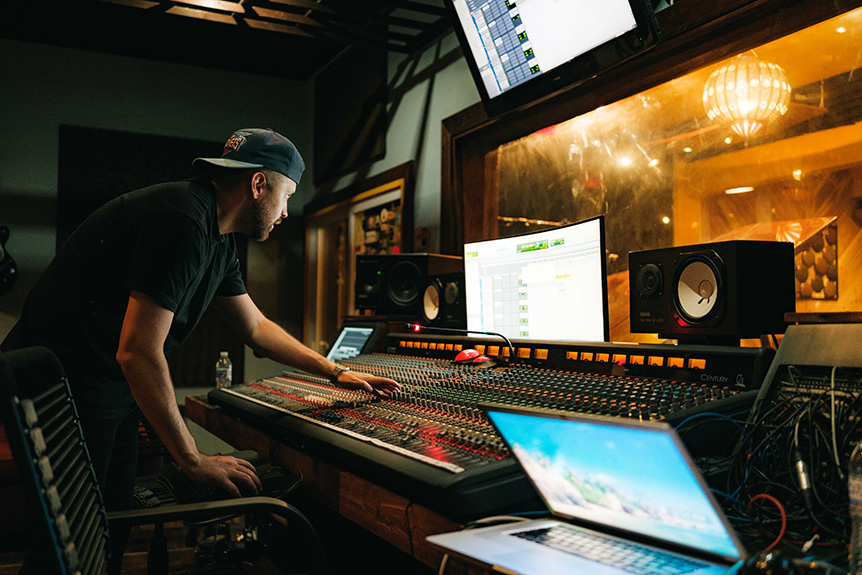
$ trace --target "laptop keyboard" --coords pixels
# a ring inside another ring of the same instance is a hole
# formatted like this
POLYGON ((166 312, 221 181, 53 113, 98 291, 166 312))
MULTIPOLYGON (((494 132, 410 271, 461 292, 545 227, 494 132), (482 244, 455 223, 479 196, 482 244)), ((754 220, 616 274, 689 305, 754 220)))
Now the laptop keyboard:
POLYGON ((511 535, 585 558, 641 575, 651 574, 674 575, 691 572, 709 565, 653 549, 647 549, 636 544, 604 536, 600 534, 564 524, 549 527, 512 533, 511 535))

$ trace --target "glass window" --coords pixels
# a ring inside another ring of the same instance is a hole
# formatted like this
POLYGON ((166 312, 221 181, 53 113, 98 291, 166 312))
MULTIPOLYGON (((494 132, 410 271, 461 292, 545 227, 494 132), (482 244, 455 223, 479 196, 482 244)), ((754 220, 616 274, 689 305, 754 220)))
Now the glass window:
POLYGON ((859 311, 862 306, 862 103, 859 47, 862 43, 862 9, 857 9, 591 112, 499 147, 499 233, 501 237, 607 214, 608 269, 611 313, 622 316, 612 323, 612 339, 649 339, 628 334, 628 251, 738 239, 781 240, 795 243, 797 312, 859 311))

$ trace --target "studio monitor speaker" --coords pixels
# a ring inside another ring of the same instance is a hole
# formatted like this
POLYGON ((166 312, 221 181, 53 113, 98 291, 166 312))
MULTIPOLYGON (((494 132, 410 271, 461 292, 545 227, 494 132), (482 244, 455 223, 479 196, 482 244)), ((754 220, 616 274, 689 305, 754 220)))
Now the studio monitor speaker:
POLYGON ((466 329, 466 318, 465 281, 463 272, 443 274, 431 276, 426 280, 422 298, 422 312, 421 317, 424 324, 434 326, 457 329, 466 329))
MULTIPOLYGON (((461 257, 426 253, 410 253, 408 254, 358 255, 356 259, 355 303, 358 310, 368 310, 378 316, 404 316, 442 325, 458 321, 459 305, 463 310, 463 262, 461 257), (430 308, 426 313, 425 299, 433 300, 436 293, 438 308, 436 316, 430 308)), ((467 317, 462 310, 461 315, 465 323, 467 317)))
POLYGON ((657 333, 661 337, 677 339, 681 341, 712 343, 738 343, 738 339, 785 332, 784 314, 795 311, 794 246, 788 242, 760 241, 727 241, 629 253, 630 321, 632 333, 657 333))

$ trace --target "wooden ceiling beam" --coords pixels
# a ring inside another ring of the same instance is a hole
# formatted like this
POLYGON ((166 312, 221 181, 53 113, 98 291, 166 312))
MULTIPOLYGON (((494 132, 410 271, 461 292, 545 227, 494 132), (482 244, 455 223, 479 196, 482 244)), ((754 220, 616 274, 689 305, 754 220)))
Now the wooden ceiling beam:
POLYGON ((322 27, 323 25, 319 22, 307 16, 285 11, 259 7, 260 6, 252 6, 252 10, 260 17, 275 20, 279 20, 314 27, 322 27))
POLYGON ((104 3, 109 3, 144 9, 148 9, 153 8, 160 5, 160 2, 157 0, 98 0, 104 3))
POLYGON ((351 5, 364 5, 376 7, 379 11, 398 9, 441 17, 447 14, 445 7, 408 0, 388 0, 384 1, 376 0, 350 0, 351 5))
POLYGON ((251 28, 289 34, 309 38, 314 38, 314 35, 296 26, 293 26, 245 17, 242 21, 251 28))
MULTIPOLYGON (((413 29, 423 30, 433 23, 423 20, 397 16, 375 11, 358 10, 354 7, 358 4, 351 3, 350 8, 340 5, 335 9, 332 5, 303 0, 268 0, 268 2, 308 11, 314 14, 314 17, 327 21, 338 20, 350 21, 362 23, 372 22, 380 22, 387 25, 400 26, 413 29)), ((263 2, 256 2, 258 6, 263 6, 263 2)), ((376 3, 373 5, 379 8, 382 4, 376 3)))
POLYGON ((245 24, 250 28, 320 39, 347 45, 356 43, 381 47, 396 53, 410 54, 434 41, 451 28, 442 6, 410 0, 347 0, 99 0, 100 2, 118 4, 192 18, 234 25, 245 24))
POLYGON ((379 43, 383 42, 388 43, 395 41, 396 43, 403 42, 407 42, 414 37, 411 35, 397 33, 386 30, 379 26, 376 31, 374 26, 369 26, 373 22, 367 22, 365 26, 358 26, 348 25, 341 23, 331 22, 323 28, 328 32, 341 34, 340 35, 357 39, 364 39, 379 43))
POLYGON ((179 4, 195 6, 199 8, 242 14, 245 13, 245 9, 241 3, 223 0, 174 0, 174 4, 179 4))
POLYGON ((225 24, 236 25, 237 23, 233 15, 223 13, 209 10, 204 10, 180 6, 173 6, 166 11, 166 14, 176 15, 225 24))
POLYGON ((340 11, 332 8, 325 4, 316 2, 309 0, 268 0, 271 2, 293 7, 312 12, 317 12, 333 14, 337 15, 340 11))
POLYGON ((409 54, 424 48, 438 39, 451 30, 451 24, 447 18, 441 18, 412 39, 407 46, 409 54))

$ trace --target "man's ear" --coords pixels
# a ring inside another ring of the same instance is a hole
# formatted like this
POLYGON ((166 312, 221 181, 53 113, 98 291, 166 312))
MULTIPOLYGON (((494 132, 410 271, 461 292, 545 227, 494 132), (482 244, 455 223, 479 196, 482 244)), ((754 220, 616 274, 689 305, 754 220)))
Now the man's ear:
POLYGON ((266 177, 264 173, 260 172, 256 172, 252 174, 250 183, 251 185, 251 190, 253 199, 257 199, 263 192, 266 185, 266 177))

